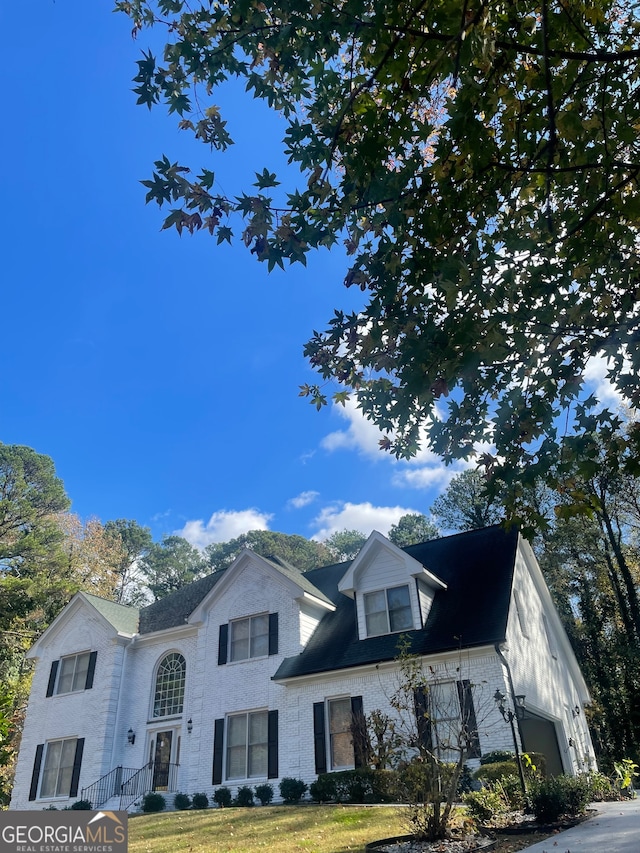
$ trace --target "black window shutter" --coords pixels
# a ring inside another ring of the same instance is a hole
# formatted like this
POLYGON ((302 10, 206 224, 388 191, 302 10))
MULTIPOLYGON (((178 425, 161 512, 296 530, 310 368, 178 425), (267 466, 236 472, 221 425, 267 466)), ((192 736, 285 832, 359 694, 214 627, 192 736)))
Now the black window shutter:
POLYGON ((278 613, 271 613, 269 616, 269 644, 268 655, 274 655, 278 653, 278 613))
POLYGON ((224 720, 224 718, 214 720, 214 738, 213 761, 212 784, 217 785, 222 784, 223 756, 224 720))
POLYGON ((78 792, 79 781, 85 738, 78 738, 76 744, 76 748, 72 773, 71 784, 69 795, 69 797, 76 797, 78 792))
POLYGON ((35 800, 37 796, 38 786, 41 766, 44 747, 44 744, 38 744, 36 748, 35 758, 33 768, 29 796, 29 801, 35 800))
POLYGON ((354 765, 356 769, 367 765, 368 752, 367 745, 368 740, 367 733, 366 722, 363 709, 363 701, 362 696, 353 696, 351 700, 352 724, 352 733, 354 752, 354 765))
POLYGON ((86 677, 85 688, 87 690, 92 688, 93 686, 95 670, 97 655, 97 651, 91 651, 89 659, 89 663, 86 677))
POLYGON ((219 638, 218 661, 218 665, 223 665, 227 663, 228 632, 228 624, 227 623, 219 625, 219 638))
POLYGON ((463 737, 467 743, 466 758, 480 758, 481 752, 471 685, 470 681, 466 679, 457 682, 457 686, 460 703, 463 731, 463 737))
POLYGON ((324 702, 319 702, 313 704, 313 724, 314 744, 315 770, 316 774, 327 773, 326 741, 325 728, 325 707, 324 702))
POLYGON ((277 778, 279 774, 278 757, 278 710, 273 710, 268 712, 268 750, 267 771, 268 779, 277 778))
POLYGON ((419 745, 427 749, 432 749, 432 739, 431 722, 429 710, 429 703, 428 690, 424 687, 419 687, 414 690, 414 704, 415 708, 417 732, 419 745))
POLYGON ((60 660, 53 660, 51 666, 46 694, 47 697, 53 696, 55 685, 60 660))

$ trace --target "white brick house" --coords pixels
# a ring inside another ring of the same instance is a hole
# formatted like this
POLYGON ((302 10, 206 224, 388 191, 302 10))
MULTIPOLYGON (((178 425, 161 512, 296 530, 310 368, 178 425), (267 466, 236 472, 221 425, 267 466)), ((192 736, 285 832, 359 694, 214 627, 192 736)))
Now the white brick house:
MULTIPOLYGON (((524 694, 526 711, 517 733, 520 748, 545 753, 550 771, 574 773, 596 764, 583 710, 590 697, 530 546, 516 532, 494 527, 435 540, 401 550, 374 532, 354 561, 302 573, 282 562, 244 551, 229 568, 206 577, 141 610, 78 593, 28 653, 36 663, 10 808, 33 809, 67 805, 84 796, 96 807, 126 807, 148 790, 212 793, 221 784, 231 788, 271 781, 277 796, 279 779, 292 776, 310 783, 322 772, 354 767, 360 761, 349 730, 352 718, 379 709, 386 711, 398 677, 398 638, 404 636, 449 697, 447 707, 460 703, 476 723, 470 763, 489 750, 513 748, 512 734, 492 700, 498 688, 512 705, 516 694, 524 694)), ((442 723, 433 712, 433 737, 442 723)))

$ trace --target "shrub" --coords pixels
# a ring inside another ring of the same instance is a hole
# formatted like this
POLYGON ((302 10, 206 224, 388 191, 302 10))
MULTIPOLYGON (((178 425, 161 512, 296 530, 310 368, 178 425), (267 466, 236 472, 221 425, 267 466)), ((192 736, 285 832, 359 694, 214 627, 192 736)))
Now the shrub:
POLYGON ((70 805, 69 810, 92 810, 92 803, 88 800, 82 799, 77 801, 70 805))
MULTIPOLYGON (((194 793, 192 797, 192 805, 193 809, 204 809, 208 808, 209 804, 209 800, 206 793, 194 793)), ((229 793, 229 802, 231 797, 230 792, 229 793)), ((215 800, 215 793, 214 798, 215 800)))
POLYGON ((248 786, 242 786, 238 788, 236 796, 233 802, 233 806, 244 807, 249 807, 254 806, 254 798, 253 789, 248 786))
POLYGON ((458 782, 457 791, 458 796, 471 791, 474 789, 474 777, 469 766, 465 763, 463 766, 458 782))
POLYGON ((495 782, 505 776, 518 775, 518 769, 516 761, 512 759, 508 761, 495 762, 480 766, 473 774, 475 778, 485 784, 495 782))
POLYGON ((311 797, 314 801, 319 803, 334 802, 337 800, 337 787, 335 777, 337 774, 327 773, 318 775, 318 779, 311 783, 309 790, 311 797))
POLYGON ((229 788, 224 786, 215 790, 213 797, 214 802, 221 808, 228 807, 232 804, 232 796, 231 792, 229 788))
POLYGON ((525 798, 519 775, 505 775, 491 786, 502 795, 510 809, 516 811, 525 807, 525 798))
POLYGON ((272 785, 268 784, 262 784, 255 787, 255 794, 258 799, 263 806, 271 803, 274 795, 274 791, 272 785))
POLYGON ((469 814, 477 821, 483 824, 488 824, 494 821, 498 816, 506 814, 509 810, 509 805, 504 796, 497 790, 495 790, 491 787, 487 787, 477 791, 472 791, 464 794, 463 801, 467 807, 469 814))
POLYGON ((494 750, 483 755, 480 759, 480 765, 486 765, 515 760, 515 755, 512 751, 502 750, 494 750))
POLYGON ((590 789, 590 801, 618 800, 618 793, 608 776, 602 773, 593 771, 586 774, 590 789))
POLYGON ((537 822, 542 823, 551 823, 557 821, 562 815, 577 816, 583 813, 590 799, 591 791, 588 778, 584 776, 571 777, 565 776, 558 776, 535 782, 530 788, 530 800, 531 808, 537 822))
POLYGON ((149 813, 159 812, 165 809, 166 803, 164 796, 162 794, 154 792, 150 792, 144 795, 142 805, 142 812, 149 813))
POLYGON ((298 803, 306 791, 308 786, 302 780, 286 777, 281 780, 279 787, 281 796, 286 804, 298 803))
POLYGON ((623 759, 620 761, 614 761, 614 782, 621 795, 631 799, 635 798, 634 780, 638 775, 638 765, 634 763, 631 759, 623 759))
POLYGON ((174 797, 174 806, 176 810, 188 810, 191 806, 191 798, 187 795, 183 793, 176 793, 174 797))

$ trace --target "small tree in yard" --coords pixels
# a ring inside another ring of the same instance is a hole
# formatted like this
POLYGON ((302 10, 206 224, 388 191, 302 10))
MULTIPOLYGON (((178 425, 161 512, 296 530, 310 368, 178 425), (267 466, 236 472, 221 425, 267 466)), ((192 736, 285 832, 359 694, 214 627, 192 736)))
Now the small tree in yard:
MULTIPOLYGON (((408 827, 417 840, 436 840, 446 837, 460 778, 466 761, 480 755, 476 708, 481 697, 481 688, 462 678, 460 665, 452 672, 448 667, 424 669, 421 658, 408 653, 407 645, 403 642, 399 657, 400 673, 399 684, 388 700, 397 717, 385 728, 393 742, 393 757, 385 755, 387 767, 391 763, 398 768, 402 795, 409 805, 408 827)), ((375 728, 370 728, 370 736, 375 737, 375 728)), ((373 713, 369 718, 381 719, 373 713)))

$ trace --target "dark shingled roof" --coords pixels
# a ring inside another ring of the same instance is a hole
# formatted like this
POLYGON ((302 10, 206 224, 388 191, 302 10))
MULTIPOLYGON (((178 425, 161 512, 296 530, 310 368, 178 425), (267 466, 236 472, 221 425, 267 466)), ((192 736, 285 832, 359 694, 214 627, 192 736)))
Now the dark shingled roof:
MULTIPOLYGON (((518 537, 516 528, 506 531, 500 525, 450 536, 409 547, 403 550, 447 584, 447 590, 437 590, 425 627, 421 630, 405 632, 410 639, 410 652, 427 655, 469 647, 494 644, 505 640, 508 613, 518 537)), ((355 601, 338 592, 338 583, 349 567, 349 562, 306 572, 305 577, 338 606, 335 612, 326 614, 301 654, 284 660, 275 675, 275 680, 387 661, 397 657, 399 634, 393 634, 358 640, 355 601)))
POLYGON ((226 568, 206 576, 174 592, 144 608, 140 612, 139 632, 141 635, 171 628, 186 624, 189 616, 221 578, 225 575, 226 568))

